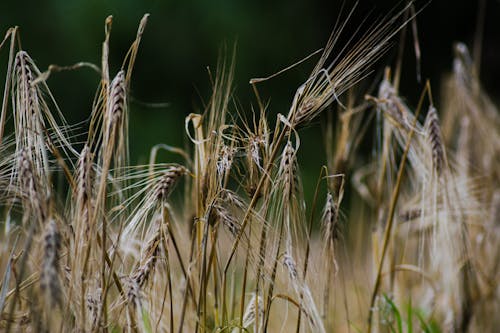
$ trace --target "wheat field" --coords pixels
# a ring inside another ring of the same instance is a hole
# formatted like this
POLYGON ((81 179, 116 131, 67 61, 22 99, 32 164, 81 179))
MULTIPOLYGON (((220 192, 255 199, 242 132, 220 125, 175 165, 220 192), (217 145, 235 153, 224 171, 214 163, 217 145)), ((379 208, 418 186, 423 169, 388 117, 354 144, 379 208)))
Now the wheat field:
POLYGON ((287 110, 271 111, 269 101, 261 99, 261 84, 293 68, 249 81, 256 103, 244 108, 236 100, 233 84, 237 52, 223 54, 210 77, 212 93, 202 113, 191 113, 184 121, 186 147, 175 147, 163 142, 149 148, 149 163, 132 165, 129 150, 129 103, 132 72, 149 15, 145 14, 118 73, 111 73, 108 54, 113 17, 105 19, 101 64, 82 63, 39 69, 31 56, 20 47, 18 27, 9 29, 0 45, 0 52, 8 55, 0 121, 0 330, 4 332, 453 332, 496 332, 500 324, 500 111, 481 86, 474 60, 465 44, 455 43, 453 66, 442 87, 431 87, 430 81, 422 81, 419 103, 411 107, 399 93, 402 51, 393 65, 385 68, 378 62, 390 48, 398 47, 411 28, 418 11, 411 2, 360 29, 345 45, 339 45, 352 10, 341 17, 323 49, 308 56, 317 63, 295 92, 287 110), (87 122, 69 125, 50 90, 50 75, 90 66, 101 78, 87 122), (318 166, 315 184, 303 184, 300 170, 301 130, 316 127, 324 136, 317 149, 327 163, 318 166), (181 162, 163 162, 159 155, 181 162), (304 196, 305 186, 313 196, 304 196))

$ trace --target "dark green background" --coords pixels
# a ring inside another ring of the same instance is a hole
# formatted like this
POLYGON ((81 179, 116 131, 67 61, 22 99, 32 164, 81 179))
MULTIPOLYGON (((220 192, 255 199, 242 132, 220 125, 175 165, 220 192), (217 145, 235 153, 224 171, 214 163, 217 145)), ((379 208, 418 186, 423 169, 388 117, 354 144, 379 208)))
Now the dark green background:
MULTIPOLYGON (((226 44, 229 49, 237 42, 236 67, 236 94, 243 108, 249 110, 253 99, 248 80, 253 77, 269 75, 320 48, 325 44, 338 16, 341 1, 279 1, 259 0, 249 1, 217 0, 213 1, 103 0, 72 1, 68 0, 18 1, 1 0, 0 5, 0 28, 3 32, 10 26, 17 25, 21 27, 22 46, 34 58, 40 70, 45 70, 49 64, 69 65, 83 60, 99 64, 106 16, 112 14, 114 18, 111 40, 110 63, 113 75, 117 71, 127 50, 135 36, 138 23, 144 13, 151 14, 139 52, 132 81, 131 126, 131 148, 134 161, 144 162, 151 146, 159 142, 180 146, 186 142, 183 134, 184 118, 188 113, 201 111, 203 104, 209 97, 210 85, 206 67, 215 68, 221 47, 226 44), (155 103, 169 102, 169 107, 157 108, 145 107, 136 101, 155 103)), ((435 0, 430 2, 416 1, 417 8, 425 8, 418 17, 419 35, 423 57, 422 74, 424 78, 430 78, 437 96, 439 90, 439 81, 443 73, 450 70, 452 62, 452 42, 461 40, 472 46, 476 23, 477 1, 455 1, 435 0)), ((89 114, 99 77, 89 69, 55 74, 47 81, 61 108, 72 123, 86 119, 89 114)), ((488 0, 483 52, 482 78, 488 91, 498 95, 500 68, 499 1, 488 0)), ((272 112, 286 113, 295 90, 307 76, 315 62, 310 61, 274 80, 260 85, 264 98, 270 99, 272 112)), ((315 178, 324 154, 318 125, 305 130, 302 138, 301 163, 306 182, 315 178)), ((402 1, 381 1, 361 1, 345 32, 353 31, 368 14, 369 22, 381 17, 402 1)), ((422 88, 416 81, 412 47, 408 44, 401 91, 413 105, 422 88)), ((384 66, 393 63, 395 51, 391 51, 377 65, 375 74, 380 74, 384 66)), ((5 72, 6 50, 0 53, 1 69, 5 72)), ((354 2, 346 1, 346 8, 352 8, 354 2)))

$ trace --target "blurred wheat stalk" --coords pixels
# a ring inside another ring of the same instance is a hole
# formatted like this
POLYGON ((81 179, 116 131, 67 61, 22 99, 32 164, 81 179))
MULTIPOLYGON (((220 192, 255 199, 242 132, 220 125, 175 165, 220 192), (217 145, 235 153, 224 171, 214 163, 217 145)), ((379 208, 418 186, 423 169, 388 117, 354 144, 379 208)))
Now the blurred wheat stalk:
POLYGON ((191 153, 163 144, 152 147, 149 165, 130 165, 128 154, 128 97, 132 70, 148 15, 141 20, 136 38, 114 78, 109 74, 108 59, 112 17, 106 19, 101 66, 83 63, 68 67, 50 66, 47 72, 40 72, 29 55, 17 46, 18 28, 9 29, 0 48, 10 50, 0 122, 1 252, 0 325, 3 331, 91 332, 102 331, 230 332, 435 331, 486 332, 500 326, 499 310, 500 214, 500 113, 484 92, 465 44, 457 44, 453 71, 444 86, 440 113, 436 108, 429 83, 425 85, 419 105, 413 110, 397 92, 402 68, 387 69, 376 94, 364 92, 359 84, 388 48, 390 42, 415 16, 411 3, 380 22, 359 29, 358 36, 339 48, 336 44, 352 12, 341 18, 310 76, 297 89, 288 113, 269 120, 267 104, 259 98, 257 85, 268 78, 251 80, 258 102, 249 120, 233 104, 233 60, 222 58, 212 81, 213 94, 203 114, 190 114, 185 121, 186 133, 192 144, 191 153), (100 73, 101 81, 84 135, 67 124, 46 83, 51 72, 89 66, 100 73), (300 130, 320 117, 325 117, 325 166, 318 166, 319 176, 312 202, 304 201, 299 168, 300 130), (180 155, 185 164, 157 163, 159 150, 180 155), (373 145, 369 163, 361 163, 359 147, 362 142, 373 145), (349 203, 342 203, 345 187, 355 190, 349 203), (172 191, 184 192, 182 200, 169 200, 172 191), (374 130, 376 141, 370 141, 370 127, 374 130), (314 214, 323 203, 323 214, 314 214))

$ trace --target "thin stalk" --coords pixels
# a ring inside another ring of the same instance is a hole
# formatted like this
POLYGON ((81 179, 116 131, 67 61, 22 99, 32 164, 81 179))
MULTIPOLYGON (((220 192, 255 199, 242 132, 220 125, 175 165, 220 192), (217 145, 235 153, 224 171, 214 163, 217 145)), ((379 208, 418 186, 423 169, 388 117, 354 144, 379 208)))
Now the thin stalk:
POLYGON ((8 64, 7 69, 6 80, 5 84, 2 104, 2 108, 0 118, 0 146, 1 146, 3 139, 8 103, 9 98, 8 97, 10 90, 11 81, 12 75, 12 65, 14 57, 15 45, 15 35, 16 37, 18 26, 13 28, 9 29, 10 39, 10 47, 8 64))
MULTIPOLYGON (((86 280, 88 265, 90 254, 92 242, 88 241, 83 243, 83 251, 85 251, 82 272, 80 277, 81 289, 80 309, 82 318, 82 325, 85 329, 86 321, 86 297, 85 299, 86 291, 86 280)), ((89 198, 86 203, 87 215, 89 217, 93 215, 92 209, 90 189, 87 189, 88 193, 87 194, 89 198)), ((89 226, 89 234, 93 234, 94 224, 89 226)), ((117 284, 117 286, 123 296, 124 296, 123 290, 120 284, 117 284)), ((77 247, 75 244, 75 258, 79 257, 76 252, 77 247)), ((85 223, 90 224, 90 221, 86 220, 85 223)))
POLYGON ((274 146, 270 156, 266 167, 261 177, 247 209, 243 218, 243 221, 239 232, 234 242, 228 259, 226 263, 223 271, 222 292, 223 296, 222 296, 225 301, 226 293, 226 278, 228 269, 233 257, 235 253, 240 240, 243 235, 245 227, 248 223, 251 212, 254 208, 257 203, 259 196, 259 194, 262 189, 268 178, 268 174, 274 164, 273 163, 277 155, 279 147, 287 131, 284 129, 282 129, 279 135, 273 142, 274 146))
MULTIPOLYGON (((241 315, 239 321, 240 332, 242 331, 243 323, 243 318, 245 310, 245 293, 247 281, 248 271, 248 267, 250 255, 250 249, 248 249, 246 255, 244 270, 243 276, 243 280, 241 293, 240 304, 240 313, 241 315)), ((252 225, 250 225, 249 228, 249 235, 251 235, 252 225)), ((258 319, 258 315, 259 311, 256 311, 257 315, 256 322, 258 323, 259 317, 258 319)), ((256 296, 256 303, 258 298, 256 296)))
POLYGON ((218 255, 216 247, 216 241, 218 232, 216 228, 212 241, 212 249, 210 257, 210 262, 209 266, 213 272, 213 283, 214 293, 213 291, 214 299, 214 319, 216 327, 220 325, 219 310, 219 286, 217 274, 218 255))
POLYGON ((173 300, 171 279, 171 275, 169 255, 168 247, 167 242, 167 236, 165 233, 164 226, 170 225, 169 215, 165 206, 162 206, 162 226, 161 228, 162 232, 161 237, 166 257, 166 263, 168 286, 170 306, 170 332, 174 332, 174 323, 173 304, 173 300))
POLYGON ((327 276, 326 289, 323 296, 323 310, 322 317, 324 321, 327 317, 327 314, 329 314, 330 300, 330 282, 332 278, 332 266, 328 261, 327 270, 327 276))
POLYGON ((249 218, 251 211, 255 206, 257 202, 259 196, 258 194, 263 187, 265 183, 268 178, 268 174, 273 166, 274 159, 275 159, 278 152, 278 149, 287 131, 284 127, 280 133, 278 137, 273 141, 273 149, 270 156, 269 161, 261 177, 254 193, 243 218, 243 221, 239 232, 234 242, 231 250, 230 255, 225 266, 224 273, 226 273, 229 266, 236 251, 236 249, 243 234, 245 228, 249 221, 249 218))
MULTIPOLYGON (((167 223, 167 230, 175 250, 177 258, 179 262, 181 269, 182 272, 186 280, 187 285, 187 289, 192 298, 193 304, 197 304, 191 284, 191 282, 184 264, 182 258, 176 239, 175 235, 173 231, 171 223, 167 223)), ((170 215, 167 209, 167 213, 170 215)), ((169 220, 170 222, 170 218, 169 216, 169 220)))
MULTIPOLYGON (((103 316, 104 319, 104 327, 107 327, 106 322, 107 324, 107 317, 108 313, 104 306, 106 304, 108 292, 113 282, 114 282, 121 294, 121 295, 125 295, 122 288, 117 275, 113 268, 116 257, 118 255, 118 251, 116 249, 120 240, 123 224, 122 224, 118 232, 115 251, 114 249, 113 254, 111 260, 108 256, 106 251, 103 264, 103 270, 105 270, 106 264, 109 266, 109 272, 106 281, 109 281, 105 285, 105 289, 103 289, 103 297, 101 310, 97 321, 98 323, 103 316), (110 279, 113 278, 113 281, 110 279)), ((104 244, 101 239, 101 249, 104 244)), ((131 316, 132 323, 134 326, 134 320, 131 316)), ((99 243, 99 237, 98 240, 99 243)))
MULTIPOLYGON (((327 167, 322 166, 320 170, 320 174, 317 182, 311 208, 311 212, 308 225, 307 240, 305 257, 304 262, 303 277, 303 281, 306 281, 306 277, 310 252, 310 240, 312 232, 312 227, 314 219, 314 214, 319 192, 320 183, 321 183, 323 171, 324 172, 328 173, 327 167)), ((302 312, 299 307, 298 317, 297 320, 296 333, 299 333, 301 321, 302 312)), ((300 301, 302 300, 303 294, 301 293, 300 297, 300 301)))
POLYGON ((206 287, 208 278, 207 275, 207 253, 208 241, 209 225, 208 221, 204 221, 204 227, 203 236, 201 242, 202 248, 201 257, 202 255, 201 268, 201 273, 199 282, 200 290, 198 298, 197 319, 196 325, 195 332, 199 332, 198 331, 201 316, 202 325, 201 326, 201 332, 205 332, 206 326, 206 287))
MULTIPOLYGON (((229 318, 233 318, 235 313, 235 303, 236 283, 236 272, 233 271, 231 280, 231 284, 230 303, 229 318)), ((227 322, 227 321, 228 320, 224 321, 227 322)))
POLYGON ((428 81, 424 89, 419 100, 414 119, 408 138, 403 155, 400 162, 396 183, 391 198, 389 212, 384 233, 383 243, 381 256, 377 270, 377 274, 370 302, 368 322, 368 328, 367 332, 371 333, 371 327, 374 303, 380 287, 383 266, 389 242, 391 237, 395 211, 397 202, 398 201, 403 174, 406 165, 406 161, 410 146, 414 133, 420 112, 422 108, 423 100, 426 93, 430 93, 430 85, 428 81))
POLYGON ((18 299, 20 295, 20 286, 21 288, 20 282, 24 274, 26 263, 28 259, 28 255, 31 249, 33 239, 35 231, 35 223, 32 223, 30 227, 27 239, 24 246, 23 253, 21 259, 19 272, 15 278, 15 288, 13 300, 10 304, 7 314, 7 325, 5 331, 6 333, 10 333, 11 325, 14 321, 13 319, 15 307, 18 299))
MULTIPOLYGON (((346 270, 342 269, 341 276, 343 289, 344 291, 344 295, 343 299, 344 301, 344 305, 346 316, 346 321, 347 323, 351 323, 351 322, 349 314, 349 309, 348 302, 345 291, 346 289, 347 291, 346 286, 345 271, 346 270)), ((351 325, 347 325, 347 327, 348 333, 351 331, 351 325)))
MULTIPOLYGON (((187 284, 186 288, 184 292, 182 307, 178 333, 182 333, 183 331, 183 327, 186 310, 188 300, 188 296, 189 276, 186 275, 186 284, 187 284)), ((191 236, 190 257, 189 261, 192 262, 193 258, 196 239, 196 233, 192 232, 191 236)), ((195 306, 197 305, 194 302, 195 306)))
POLYGON ((210 276, 211 270, 213 270, 214 288, 214 308, 215 314, 214 318, 217 326, 218 316, 218 289, 217 276, 216 271, 217 273, 217 267, 218 259, 217 250, 216 246, 215 246, 218 234, 218 228, 214 227, 210 233, 212 237, 211 236, 212 245, 208 258, 206 278, 204 284, 204 288, 207 289, 210 276))
POLYGON ((274 286, 277 270, 277 266, 279 259, 279 254, 282 240, 283 236, 284 226, 285 223, 283 219, 281 219, 280 227, 279 238, 276 250, 275 259, 274 257, 275 262, 274 263, 268 290, 266 300, 265 315, 263 328, 263 332, 266 333, 270 315, 270 311, 274 286))
MULTIPOLYGON (((259 251, 259 263, 257 267, 256 280, 256 295, 259 295, 260 285, 261 278, 260 277, 262 268, 264 264, 264 261, 267 244, 267 228, 265 224, 263 224, 262 227, 260 240, 259 251)), ((259 317, 259 311, 257 311, 256 314, 256 320, 258 323, 259 317)))

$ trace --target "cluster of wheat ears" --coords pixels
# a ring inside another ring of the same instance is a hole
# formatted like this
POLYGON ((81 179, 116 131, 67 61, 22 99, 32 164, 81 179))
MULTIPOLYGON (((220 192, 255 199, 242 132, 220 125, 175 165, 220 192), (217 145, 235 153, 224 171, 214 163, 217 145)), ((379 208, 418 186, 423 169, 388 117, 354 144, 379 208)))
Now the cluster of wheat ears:
POLYGON ((466 45, 456 43, 453 70, 442 89, 441 106, 438 111, 428 83, 424 84, 418 106, 410 108, 397 92, 402 69, 400 60, 369 92, 359 86, 394 37, 403 35, 415 16, 410 4, 379 23, 360 28, 357 39, 348 40, 346 47, 336 47, 347 20, 341 18, 310 75, 296 91, 288 111, 269 120, 269 104, 260 99, 257 87, 263 79, 251 79, 257 103, 246 116, 233 100, 233 62, 222 59, 212 80, 213 93, 203 113, 189 115, 184 122, 189 147, 182 149, 160 144, 152 148, 148 165, 130 165, 128 146, 128 100, 132 69, 148 16, 143 17, 135 39, 118 74, 110 77, 108 59, 112 17, 106 19, 101 66, 82 63, 69 67, 92 66, 102 77, 85 130, 67 124, 47 85, 49 74, 65 68, 53 66, 43 73, 18 43, 18 28, 9 29, 0 47, 9 52, 0 123, 0 201, 1 207, 0 280, 0 327, 2 331, 51 332, 141 331, 146 332, 398 332, 426 331, 491 332, 500 326, 500 163, 500 113, 482 89, 466 45), (310 200, 304 199, 298 161, 301 128, 317 125, 322 118, 327 164, 318 166, 318 180, 310 200), (159 151, 165 151, 184 163, 158 163, 159 151), (352 188, 349 202, 342 199, 346 187, 352 188), (369 157, 361 146, 371 145, 369 157))

